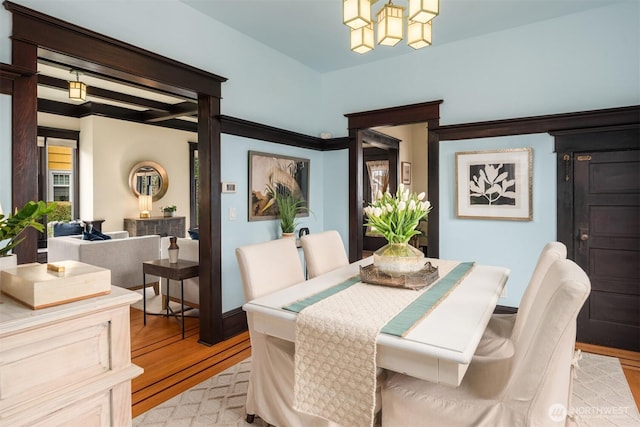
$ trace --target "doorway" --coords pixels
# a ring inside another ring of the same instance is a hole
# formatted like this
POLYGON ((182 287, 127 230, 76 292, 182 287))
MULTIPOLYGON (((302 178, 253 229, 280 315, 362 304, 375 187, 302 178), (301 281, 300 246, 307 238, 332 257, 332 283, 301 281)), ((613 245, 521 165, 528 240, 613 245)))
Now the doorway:
MULTIPOLYGON (((393 137, 371 130, 363 130, 363 208, 367 206, 375 199, 378 192, 395 192, 397 188, 398 176, 399 140, 393 137)), ((386 244, 385 238, 373 232, 367 227, 363 227, 362 233, 363 245, 363 256, 368 255, 386 244)))
MULTIPOLYGON (((433 101, 424 103, 349 114, 344 115, 348 118, 349 138, 349 176, 351 177, 349 191, 349 260, 353 262, 362 258, 363 248, 363 181, 364 177, 363 164, 363 136, 366 130, 374 127, 420 123, 424 122, 429 130, 428 143, 428 193, 431 202, 437 204, 439 191, 438 186, 438 150, 439 136, 430 130, 437 128, 439 123, 439 106, 443 101, 433 101)), ((437 257, 439 253, 438 216, 437 210, 433 210, 429 216, 428 227, 430 256, 437 257)))
POLYGON ((568 255, 586 271, 591 281, 591 293, 578 318, 577 341, 640 352, 640 152, 639 148, 640 136, 639 127, 631 127, 624 129, 612 129, 586 132, 578 134, 555 136, 558 149, 559 200, 564 197, 567 206, 559 207, 558 236, 567 246, 568 255))
MULTIPOLYGON (((199 229, 200 235, 200 342, 211 345, 224 339, 221 288, 221 242, 219 230, 221 219, 221 197, 219 188, 221 164, 220 159, 220 111, 221 85, 226 78, 186 65, 10 2, 5 2, 5 7, 13 14, 12 39, 13 69, 21 75, 14 80, 12 96, 12 148, 13 152, 12 171, 12 201, 16 206, 38 198, 36 137, 37 121, 37 59, 46 53, 49 61, 56 61, 58 54, 70 59, 68 66, 83 69, 124 82, 198 100, 198 132, 200 175, 199 229)), ((37 259, 37 236, 31 233, 16 251, 19 263, 32 262, 37 259)))

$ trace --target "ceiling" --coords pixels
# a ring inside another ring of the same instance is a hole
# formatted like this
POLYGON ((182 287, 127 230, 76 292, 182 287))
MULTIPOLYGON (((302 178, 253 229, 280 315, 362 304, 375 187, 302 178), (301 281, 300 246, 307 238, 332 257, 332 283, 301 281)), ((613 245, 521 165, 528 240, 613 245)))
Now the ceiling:
MULTIPOLYGON (((193 8, 321 73, 368 63, 404 54, 425 55, 430 48, 415 50, 401 43, 394 47, 378 46, 375 50, 362 55, 350 51, 348 47, 348 28, 342 24, 341 0, 179 0, 193 8)), ((92 114, 191 131, 197 130, 196 102, 134 86, 85 71, 79 78, 88 85, 87 101, 75 101, 68 98, 67 81, 75 79, 62 55, 54 54, 55 60, 48 59, 50 52, 42 50, 39 54, 39 81, 38 85, 39 111, 81 117, 92 114)), ((434 46, 582 11, 629 0, 440 0, 440 15, 434 19, 434 46)), ((376 12, 385 0, 380 0, 373 8, 376 12)), ((407 0, 396 0, 396 4, 406 5, 407 0)))
MULTIPOLYGON (((278 51, 321 73, 351 67, 405 54, 422 55, 428 53, 429 47, 416 51, 402 42, 393 47, 379 46, 363 55, 349 51, 349 30, 342 22, 341 0, 179 0, 206 15, 278 51)), ((433 47, 468 38, 529 24, 620 2, 627 0, 440 0, 440 15, 433 20, 433 47)), ((372 7, 375 13, 386 0, 381 0, 372 7)), ((408 0, 396 0, 394 4, 407 6, 408 0)))

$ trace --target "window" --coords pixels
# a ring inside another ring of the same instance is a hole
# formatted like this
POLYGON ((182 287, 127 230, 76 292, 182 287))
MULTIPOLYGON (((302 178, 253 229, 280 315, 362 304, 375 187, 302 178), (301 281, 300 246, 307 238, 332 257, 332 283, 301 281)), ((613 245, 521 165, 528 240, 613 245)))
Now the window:
POLYGON ((49 188, 47 201, 62 202, 72 202, 72 194, 71 174, 70 172, 50 171, 49 188))

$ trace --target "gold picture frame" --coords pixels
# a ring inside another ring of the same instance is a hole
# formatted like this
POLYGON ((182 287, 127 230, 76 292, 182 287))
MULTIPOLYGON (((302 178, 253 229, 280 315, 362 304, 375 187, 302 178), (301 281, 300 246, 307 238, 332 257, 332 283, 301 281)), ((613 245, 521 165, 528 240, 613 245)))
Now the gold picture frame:
POLYGON ((483 219, 529 221, 533 219, 532 193, 532 182, 533 173, 532 162, 532 148, 519 148, 484 151, 458 152, 454 155, 456 159, 456 217, 466 219, 483 219))

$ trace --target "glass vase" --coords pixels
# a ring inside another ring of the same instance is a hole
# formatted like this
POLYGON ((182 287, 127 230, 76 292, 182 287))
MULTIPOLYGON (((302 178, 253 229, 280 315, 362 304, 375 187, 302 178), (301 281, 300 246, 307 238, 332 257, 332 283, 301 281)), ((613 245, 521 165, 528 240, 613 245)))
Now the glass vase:
POLYGON ((389 243, 374 252, 374 265, 383 272, 391 276, 396 277, 417 272, 423 268, 426 262, 423 252, 407 243, 389 243))

